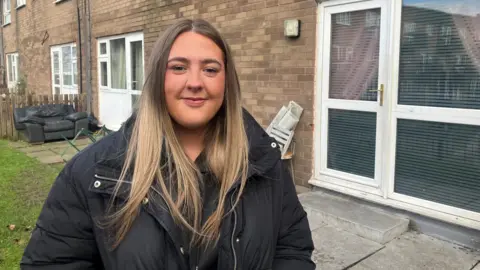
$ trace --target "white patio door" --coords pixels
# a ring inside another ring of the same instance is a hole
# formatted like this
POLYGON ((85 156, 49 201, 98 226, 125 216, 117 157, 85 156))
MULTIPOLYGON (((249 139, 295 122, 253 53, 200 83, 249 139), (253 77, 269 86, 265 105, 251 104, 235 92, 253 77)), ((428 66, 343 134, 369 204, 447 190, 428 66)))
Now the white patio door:
POLYGON ((66 44, 54 46, 51 47, 51 63, 52 85, 52 94, 78 94, 78 76, 77 57, 76 44, 72 43, 73 44, 66 44))
POLYGON ((99 40, 98 47, 99 59, 98 64, 100 97, 99 100, 99 117, 101 122, 111 129, 116 130, 126 121, 131 114, 141 92, 144 80, 144 54, 143 33, 134 33, 126 35, 107 38, 99 40))
POLYGON ((353 188, 373 193, 382 194, 381 185, 383 162, 382 163, 384 122, 387 116, 386 101, 389 90, 385 88, 388 73, 386 64, 387 40, 387 0, 372 0, 359 2, 327 5, 320 9, 321 26, 319 36, 323 38, 322 45, 320 43, 318 85, 319 104, 317 114, 320 128, 316 137, 316 178, 323 182, 347 188, 353 188))

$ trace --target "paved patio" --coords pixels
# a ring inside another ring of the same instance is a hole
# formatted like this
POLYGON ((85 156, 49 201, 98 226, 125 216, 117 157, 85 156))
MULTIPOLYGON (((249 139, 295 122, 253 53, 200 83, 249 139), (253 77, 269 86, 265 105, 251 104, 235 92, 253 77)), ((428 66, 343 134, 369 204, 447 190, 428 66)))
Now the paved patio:
MULTIPOLYGON (((327 222, 325 218, 308 210, 308 204, 302 199, 302 204, 306 207, 316 249, 313 254, 312 258, 316 264, 318 270, 342 270, 346 269, 357 270, 422 270, 426 269, 437 270, 480 270, 480 250, 474 250, 449 242, 438 239, 412 230, 408 230, 384 244, 362 237, 355 233, 340 228, 339 222, 327 222)), ((354 203, 350 202, 348 211, 363 215, 354 203)), ((334 201, 323 200, 322 208, 329 208, 334 207, 334 201)), ((381 222, 371 214, 364 217, 375 222, 381 222)), ((308 195, 309 191, 301 193, 300 197, 308 195)), ((363 227, 360 223, 354 227, 363 227)))
MULTIPOLYGON (((26 153, 29 157, 36 158, 40 162, 44 164, 53 164, 64 163, 69 160, 79 152, 69 144, 63 140, 62 141, 48 142, 41 144, 37 145, 33 145, 23 141, 11 142, 10 145, 15 148, 22 152, 26 153)), ((75 145, 81 150, 88 146, 88 145, 92 143, 90 139, 86 138, 80 138, 76 140, 75 145)))

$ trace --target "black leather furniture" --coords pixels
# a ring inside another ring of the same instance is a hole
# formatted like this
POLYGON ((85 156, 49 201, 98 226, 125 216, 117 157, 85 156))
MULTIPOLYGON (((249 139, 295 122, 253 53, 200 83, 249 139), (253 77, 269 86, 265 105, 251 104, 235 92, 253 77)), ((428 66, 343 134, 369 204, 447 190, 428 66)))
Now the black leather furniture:
POLYGON ((14 111, 14 123, 17 130, 22 132, 26 140, 30 143, 42 143, 46 141, 56 140, 64 138, 72 139, 82 128, 88 131, 88 123, 89 125, 88 114, 85 112, 76 112, 72 105, 56 104, 49 104, 47 105, 35 106, 31 107, 17 108, 14 111))

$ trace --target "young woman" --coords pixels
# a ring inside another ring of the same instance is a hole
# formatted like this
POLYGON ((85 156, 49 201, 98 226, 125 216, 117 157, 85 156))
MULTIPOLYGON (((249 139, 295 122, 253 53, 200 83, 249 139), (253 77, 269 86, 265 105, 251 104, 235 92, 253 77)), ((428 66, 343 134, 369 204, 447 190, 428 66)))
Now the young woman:
POLYGON ((282 269, 307 270, 316 268, 310 257, 314 248, 306 214, 299 202, 289 173, 280 160, 280 153, 276 143, 241 106, 240 88, 231 52, 226 42, 210 24, 201 20, 183 20, 170 27, 154 46, 149 63, 145 85, 137 111, 118 131, 84 150, 67 164, 56 180, 46 201, 21 262, 21 269, 163 269, 168 270, 209 269, 282 269))

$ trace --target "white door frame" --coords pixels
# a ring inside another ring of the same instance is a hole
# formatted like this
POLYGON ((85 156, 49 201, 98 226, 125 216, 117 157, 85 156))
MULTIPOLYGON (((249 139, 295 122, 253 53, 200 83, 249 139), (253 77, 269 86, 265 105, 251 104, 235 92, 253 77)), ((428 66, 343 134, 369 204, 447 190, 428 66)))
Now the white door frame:
MULTIPOLYGON (((122 35, 112 36, 97 39, 97 66, 99 97, 98 110, 99 108, 99 118, 101 122, 104 122, 105 115, 102 110, 102 100, 109 100, 104 95, 114 94, 123 96, 123 101, 116 105, 123 106, 125 106, 119 110, 127 110, 122 112, 121 114, 130 115, 132 111, 131 100, 131 95, 140 95, 142 90, 133 90, 132 84, 131 63, 131 42, 141 41, 142 45, 142 59, 145 60, 144 37, 142 32, 135 32, 122 35), (110 40, 125 39, 126 89, 116 89, 112 88, 111 74, 110 47, 110 40), (103 86, 101 83, 102 76, 101 71, 101 62, 107 62, 107 86, 103 86), (100 54, 101 50, 101 44, 106 43, 106 54, 100 54)), ((102 124, 107 124, 109 129, 116 130, 120 128, 121 123, 104 123, 102 124)), ((145 63, 143 63, 143 70, 145 67, 145 63)), ((145 81, 145 74, 143 77, 145 81)), ((142 81, 141 85, 143 85, 142 81)))
POLYGON ((316 141, 315 178, 320 179, 325 182, 346 187, 353 187, 360 191, 383 196, 387 190, 382 184, 381 179, 383 179, 383 163, 382 154, 384 133, 384 128, 388 103, 388 89, 386 89, 388 80, 388 74, 384 68, 387 64, 387 49, 388 45, 387 28, 388 8, 386 0, 371 0, 369 1, 352 1, 347 5, 340 5, 336 2, 323 4, 319 8, 319 13, 320 27, 318 28, 321 39, 317 53, 317 66, 322 68, 317 69, 317 85, 318 89, 324 89, 321 93, 316 95, 316 101, 317 107, 315 127, 321 127, 316 129, 316 138, 321 139, 316 141), (323 32, 331 29, 331 14, 360 10, 381 8, 379 63, 378 85, 383 84, 385 89, 384 100, 383 106, 380 106, 379 101, 371 101, 349 100, 329 99, 330 48, 331 40, 330 32, 323 32), (377 124, 375 166, 375 177, 372 179, 334 170, 327 168, 328 112, 330 108, 370 112, 375 112, 377 116, 377 124))
POLYGON ((313 176, 309 183, 313 185, 343 193, 377 203, 405 210, 433 218, 475 229, 480 229, 480 217, 478 213, 412 197, 400 194, 394 192, 396 130, 398 118, 436 121, 465 124, 473 124, 478 125, 480 121, 480 110, 438 108, 397 105, 399 66, 400 50, 402 0, 385 0, 388 11, 382 15, 382 27, 386 25, 388 37, 385 43, 386 69, 384 107, 386 111, 383 124, 384 132, 383 136, 388 139, 381 144, 384 153, 381 160, 382 172, 379 187, 366 185, 359 182, 340 178, 336 175, 329 175, 323 166, 326 149, 326 144, 322 138, 326 138, 326 129, 321 126, 328 124, 325 120, 326 114, 322 107, 330 104, 324 104, 323 97, 327 95, 328 85, 324 70, 326 61, 329 56, 326 46, 326 40, 330 41, 330 35, 324 30, 330 26, 326 14, 329 9, 338 6, 372 2, 368 0, 340 0, 336 1, 328 1, 318 5, 317 16, 317 34, 315 99, 314 162, 313 176), (383 17, 388 17, 384 22, 383 17))

